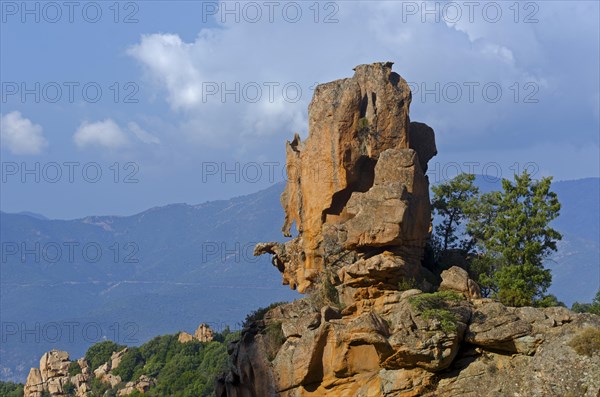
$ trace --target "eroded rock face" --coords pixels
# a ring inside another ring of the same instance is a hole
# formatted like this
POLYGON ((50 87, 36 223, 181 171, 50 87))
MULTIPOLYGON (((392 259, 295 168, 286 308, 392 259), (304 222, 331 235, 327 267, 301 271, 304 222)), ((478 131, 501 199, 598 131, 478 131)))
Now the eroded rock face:
POLYGON ((145 375, 141 375, 137 381, 131 381, 126 383, 125 387, 117 392, 117 396, 126 396, 131 394, 135 391, 138 391, 143 394, 156 384, 156 379, 152 378, 145 375))
POLYGON ((202 323, 198 327, 193 335, 186 332, 180 332, 178 336, 178 341, 181 343, 185 343, 190 342, 196 340, 205 343, 209 342, 213 340, 214 334, 213 330, 206 324, 202 323))
POLYGON ((284 283, 302 292, 310 287, 324 267, 329 266, 333 255, 345 250, 366 250, 379 247, 393 247, 405 249, 405 258, 412 257, 418 262, 428 233, 430 218, 428 184, 423 171, 428 161, 436 152, 433 130, 423 124, 410 122, 408 114, 411 100, 411 92, 405 80, 392 70, 392 62, 357 66, 353 77, 335 81, 317 86, 309 108, 309 137, 302 143, 298 135, 286 145, 288 181, 281 199, 286 216, 283 231, 286 236, 291 236, 291 229, 294 222, 299 236, 282 247, 262 247, 257 253, 269 252, 276 256, 275 261, 284 277, 284 283), (414 140, 410 137, 414 127, 414 140))
POLYGON ((578 355, 568 344, 575 334, 587 327, 595 327, 600 331, 600 316, 571 313, 570 321, 559 323, 548 316, 543 309, 506 307, 490 299, 468 300, 460 295, 427 294, 418 290, 388 291, 373 299, 364 299, 342 310, 326 306, 318 311, 308 297, 279 307, 267 313, 264 319, 243 332, 241 342, 231 347, 233 370, 219 379, 216 396, 312 396, 374 396, 494 396, 517 395, 562 396, 569 394, 594 397, 600 393, 600 353, 590 357, 578 355), (280 336, 273 335, 273 328, 283 330, 280 336), (436 309, 430 309, 427 302, 434 302, 436 309))
POLYGON ((70 379, 68 372, 70 363, 68 352, 56 350, 51 350, 43 355, 40 360, 40 364, 39 368, 31 368, 25 385, 24 392, 24 397, 41 397, 44 392, 48 392, 52 395, 63 395, 63 387, 70 379))
POLYGON ((270 253, 285 283, 302 292, 309 292, 309 297, 274 308, 243 331, 239 342, 230 345, 231 368, 217 381, 217 397, 281 396, 285 397, 466 396, 529 396, 600 395, 600 354, 582 360, 567 344, 571 337, 586 326, 600 329, 600 317, 577 315, 563 308, 511 308, 489 299, 482 299, 480 289, 462 268, 455 266, 441 273, 442 284, 420 264, 430 227, 427 163, 436 153, 434 133, 427 125, 410 121, 408 116, 411 94, 405 81, 391 70, 391 62, 357 66, 354 77, 317 86, 309 111, 309 137, 302 143, 297 135, 287 146, 288 183, 281 199, 286 215, 283 231, 288 237, 295 222, 299 235, 285 243, 262 243, 255 248, 255 254, 270 253), (564 368, 574 368, 564 381, 564 368))
POLYGON ((453 290, 462 293, 466 298, 473 299, 481 298, 481 291, 479 285, 469 278, 466 270, 456 266, 452 266, 451 268, 444 270, 441 274, 442 281, 439 287, 440 291, 449 290, 453 290))
POLYGON ((213 340, 213 332, 211 328, 207 325, 203 323, 199 325, 199 326, 195 332, 194 337, 197 340, 201 342, 209 342, 213 340))

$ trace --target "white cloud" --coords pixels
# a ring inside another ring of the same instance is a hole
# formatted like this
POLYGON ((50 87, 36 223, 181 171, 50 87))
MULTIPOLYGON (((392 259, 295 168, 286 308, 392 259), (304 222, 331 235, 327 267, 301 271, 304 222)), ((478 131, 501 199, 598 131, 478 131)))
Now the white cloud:
MULTIPOLYGON (((464 5, 461 18, 457 23, 435 22, 430 15, 423 24, 421 14, 403 15, 404 2, 336 2, 338 24, 314 23, 312 9, 303 8, 304 18, 297 23, 287 23, 275 14, 276 22, 234 22, 232 17, 217 27, 203 29, 194 40, 185 40, 175 33, 157 33, 145 35, 127 51, 142 67, 172 111, 164 116, 185 139, 194 155, 198 145, 221 148, 228 154, 249 153, 271 156, 282 151, 283 142, 297 132, 306 136, 307 108, 315 81, 324 82, 352 76, 352 68, 358 64, 389 60, 395 62, 394 70, 423 90, 412 93, 411 118, 430 124, 436 131, 440 150, 490 145, 500 152, 505 149, 518 147, 533 148, 535 143, 554 139, 558 142, 571 141, 580 145, 587 139, 582 133, 574 136, 563 133, 568 124, 566 113, 588 122, 581 113, 581 102, 598 103, 597 53, 598 41, 597 4, 578 2, 576 8, 560 2, 541 2, 535 14, 522 6, 516 23, 511 3, 502 3, 502 20, 492 24, 479 5, 472 22, 464 5), (278 82, 275 101, 268 100, 265 88, 259 102, 235 101, 232 94, 222 98, 222 83, 230 90, 236 84, 278 82), (303 88, 302 99, 293 103, 282 99, 280 86, 289 82, 296 82, 303 88), (459 102, 446 101, 443 89, 446 84, 462 87, 459 102), (501 101, 488 101, 484 88, 489 84, 501 86, 501 101), (206 83, 218 83, 219 94, 206 97, 206 83), (437 97, 426 92, 437 84, 442 88, 437 97), (535 17, 539 23, 524 23, 528 17, 535 17), (477 84, 472 102, 470 91, 473 83, 477 84), (590 62, 577 61, 586 53, 590 62), (582 23, 574 24, 570 21, 584 19, 582 23)), ((181 136, 172 136, 174 143, 181 136)))
POLYGON ((41 125, 32 123, 30 119, 24 118, 19 111, 14 111, 4 115, 0 115, 0 132, 2 146, 7 148, 14 154, 34 155, 40 153, 49 145, 43 134, 43 129, 41 125))
POLYGON ((117 149, 125 146, 130 142, 122 129, 111 119, 105 119, 107 120, 91 123, 83 122, 72 137, 76 145, 80 148, 84 148, 90 146, 96 146, 111 149, 117 149))
POLYGON ((160 144, 160 139, 141 128, 137 123, 133 122, 129 122, 127 125, 129 130, 142 142, 148 144, 160 144))
POLYGON ((199 72, 193 63, 191 55, 194 45, 184 43, 178 35, 170 34, 152 34, 142 36, 140 44, 132 47, 128 50, 128 54, 147 66, 151 75, 159 84, 164 85, 169 93, 169 101, 174 109, 188 108, 199 102, 201 93, 201 80, 199 72))
POLYGON ((123 128, 110 118, 105 120, 91 123, 87 122, 83 122, 74 134, 73 139, 76 145, 80 148, 94 146, 113 150, 131 146, 132 142, 130 138, 132 136, 144 144, 160 144, 161 142, 159 138, 143 129, 136 122, 128 122, 126 128, 123 128))

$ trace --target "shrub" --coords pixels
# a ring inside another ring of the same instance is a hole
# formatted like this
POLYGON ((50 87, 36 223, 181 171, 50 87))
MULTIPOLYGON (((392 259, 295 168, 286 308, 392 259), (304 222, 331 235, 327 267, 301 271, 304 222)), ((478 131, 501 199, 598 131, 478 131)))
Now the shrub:
POLYGON ((331 306, 340 309, 344 308, 339 299, 339 294, 332 280, 334 277, 332 270, 325 269, 311 287, 309 294, 309 300, 316 309, 319 309, 325 306, 331 306))
POLYGON ((436 320, 440 322, 442 331, 449 333, 456 332, 457 328, 457 318, 455 314, 450 311, 446 309, 428 309, 422 312, 423 318, 427 320, 436 320))
POLYGON ((447 301, 456 302, 464 300, 464 297, 460 294, 454 291, 439 291, 434 293, 426 293, 417 295, 409 298, 409 301, 417 310, 422 311, 429 309, 439 309, 447 307, 447 301))
POLYGON ((120 376, 123 382, 127 382, 133 380, 134 373, 144 365, 144 359, 139 349, 140 348, 132 347, 124 354, 118 367, 112 371, 115 376, 120 376))
POLYGON ((85 358, 89 365, 92 371, 93 371, 103 364, 110 360, 112 353, 119 351, 125 348, 127 346, 119 345, 112 341, 102 341, 104 342, 97 343, 90 347, 86 353, 85 358))
POLYGON ((91 396, 97 397, 103 396, 107 396, 107 394, 106 394, 111 388, 109 385, 104 383, 97 378, 93 377, 91 379, 89 383, 90 387, 90 392, 91 396))
POLYGON ((267 357, 269 361, 273 361, 275 358, 277 353, 285 341, 285 339, 282 328, 282 322, 276 322, 270 324, 266 327, 264 335, 265 345, 267 357))
POLYGON ((418 288, 418 284, 414 278, 410 278, 408 279, 402 279, 402 280, 398 282, 398 290, 401 291, 406 291, 412 289, 418 288))
POLYGON ((68 371, 69 376, 73 377, 83 372, 77 361, 72 361, 69 366, 68 371))
POLYGON ((569 346, 573 348, 578 354, 582 355, 591 356, 595 353, 600 353, 600 329, 596 328, 588 327, 580 331, 573 337, 569 343, 569 346))
POLYGON ((24 385, 11 382, 4 382, 0 381, 0 396, 9 397, 22 397, 24 394, 24 385))
POLYGON ((74 384, 69 381, 67 381, 63 386, 63 391, 65 396, 72 397, 74 397, 76 394, 76 389, 74 384))
POLYGON ((439 291, 434 293, 430 293, 420 294, 409 298, 410 303, 420 314, 425 320, 435 320, 440 322, 441 330, 446 333, 451 333, 457 331, 457 322, 458 320, 455 314, 449 310, 449 302, 458 302, 464 300, 464 297, 460 294, 454 291, 439 291))
POLYGON ((363 117, 358 120, 358 126, 359 130, 363 130, 369 128, 369 123, 367 118, 365 117, 363 117))
POLYGON ((267 312, 272 309, 279 306, 288 303, 286 302, 275 302, 266 307, 263 307, 256 310, 247 315, 243 323, 243 328, 247 328, 254 322, 262 320, 267 312))
POLYGON ((566 306, 563 302, 559 301, 557 297, 555 295, 549 294, 548 295, 544 295, 542 298, 534 300, 533 305, 536 307, 555 307, 557 306, 566 307, 566 306))

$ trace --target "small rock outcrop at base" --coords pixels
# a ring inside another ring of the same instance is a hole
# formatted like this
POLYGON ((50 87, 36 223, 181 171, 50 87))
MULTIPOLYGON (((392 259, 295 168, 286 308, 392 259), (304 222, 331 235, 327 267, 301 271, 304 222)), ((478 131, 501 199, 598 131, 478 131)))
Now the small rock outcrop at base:
POLYGON ((212 329, 206 324, 202 323, 198 327, 193 335, 186 332, 180 332, 178 338, 179 343, 184 343, 193 341, 197 341, 205 343, 212 341, 214 337, 214 333, 212 329))
POLYGON ((68 370, 70 364, 68 352, 56 350, 51 350, 43 355, 41 359, 39 368, 31 368, 30 372, 28 376, 24 390, 24 397, 42 397, 43 393, 47 391, 51 395, 63 395, 66 383, 70 381, 68 370))
POLYGON ((118 387, 117 395, 122 396, 131 394, 135 390, 144 393, 156 383, 154 379, 144 375, 140 376, 138 380, 123 385, 119 376, 114 375, 112 371, 118 368, 124 356, 128 351, 128 347, 116 352, 113 352, 109 360, 92 371, 84 358, 80 358, 75 362, 70 362, 68 352, 53 350, 45 353, 40 360, 40 367, 31 369, 24 388, 24 397, 42 397, 46 394, 52 396, 61 396, 74 395, 78 397, 92 397, 90 383, 93 378, 97 379, 113 388, 118 387), (68 369, 75 363, 78 368, 77 374, 71 376, 68 369), (67 385, 71 386, 71 391, 67 395, 67 385))
POLYGON ((309 136, 302 142, 297 134, 286 146, 288 179, 281 201, 285 212, 284 235, 291 237, 294 224, 298 235, 285 243, 269 242, 256 245, 255 254, 272 254, 274 266, 282 273, 283 283, 309 296, 271 309, 262 318, 246 326, 238 342, 230 347, 230 369, 217 380, 217 397, 283 396, 345 397, 472 396, 600 396, 600 352, 582 358, 568 343, 581 329, 600 329, 599 316, 575 314, 563 308, 512 308, 482 297, 480 289, 463 268, 454 266, 441 273, 441 282, 422 265, 424 247, 432 226, 426 163, 437 153, 433 128, 409 119, 411 92, 405 80, 393 71, 391 62, 357 66, 353 77, 319 85, 309 107, 309 136))

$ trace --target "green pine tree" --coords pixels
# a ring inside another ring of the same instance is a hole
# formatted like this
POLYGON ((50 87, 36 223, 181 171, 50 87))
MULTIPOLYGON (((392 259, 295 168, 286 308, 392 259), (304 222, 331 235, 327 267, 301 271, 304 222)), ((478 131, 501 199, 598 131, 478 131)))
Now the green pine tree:
POLYGON ((545 293, 551 283, 551 272, 543 267, 543 262, 552 252, 557 250, 556 242, 561 239, 562 235, 548 224, 559 215, 560 205, 556 194, 550 191, 551 178, 544 178, 535 182, 526 171, 521 175, 515 175, 514 183, 506 179, 502 180, 503 192, 487 194, 482 198, 477 217, 471 219, 468 229, 475 237, 479 243, 480 251, 476 264, 481 272, 479 282, 503 303, 512 306, 545 305, 548 300, 545 293))

